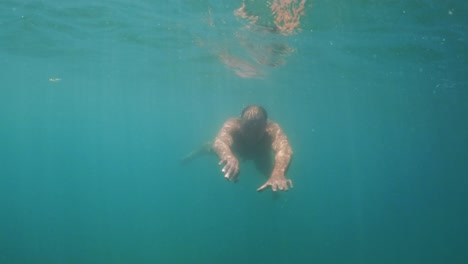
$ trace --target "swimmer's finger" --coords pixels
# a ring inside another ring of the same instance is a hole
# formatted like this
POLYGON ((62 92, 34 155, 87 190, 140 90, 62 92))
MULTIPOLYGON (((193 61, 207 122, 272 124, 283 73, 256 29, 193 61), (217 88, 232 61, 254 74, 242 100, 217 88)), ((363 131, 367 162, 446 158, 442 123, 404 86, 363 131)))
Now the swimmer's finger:
POLYGON ((239 168, 236 166, 231 166, 230 177, 230 179, 235 181, 236 183, 238 180, 238 176, 239 168))
POLYGON ((258 191, 256 192, 260 192, 267 188, 269 185, 270 184, 266 183, 264 184, 256 190, 258 191))
POLYGON ((238 169, 233 177, 234 182, 237 183, 239 180, 239 176, 238 169))
POLYGON ((224 173, 226 173, 227 172, 229 168, 229 164, 226 164, 222 169, 221 171, 224 173))
POLYGON ((293 188, 293 184, 291 180, 287 180, 287 184, 289 184, 290 188, 293 188))
POLYGON ((274 192, 276 192, 278 187, 278 184, 275 183, 271 185, 273 193, 274 192))
POLYGON ((283 191, 287 191, 288 189, 288 187, 286 182, 283 182, 277 186, 279 187, 278 189, 283 191))
POLYGON ((226 163, 223 168, 222 171, 224 173, 230 173, 230 170, 231 172, 233 168, 232 164, 228 163, 226 163))
POLYGON ((228 169, 226 173, 226 170, 222 171, 225 172, 225 178, 229 180, 231 180, 231 177, 232 169, 228 169))
POLYGON ((234 170, 235 169, 231 166, 226 165, 223 169, 223 172, 227 173, 225 175, 225 177, 226 179, 231 180, 234 170))

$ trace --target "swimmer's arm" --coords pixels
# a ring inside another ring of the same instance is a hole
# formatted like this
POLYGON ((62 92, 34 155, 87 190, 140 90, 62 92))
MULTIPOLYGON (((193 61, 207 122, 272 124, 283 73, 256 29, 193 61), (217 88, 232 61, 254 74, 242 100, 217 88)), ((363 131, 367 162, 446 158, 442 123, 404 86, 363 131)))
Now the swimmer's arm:
POLYGON ((233 118, 226 121, 223 126, 218 133, 213 143, 213 148, 216 153, 221 160, 225 160, 230 157, 234 156, 232 152, 231 147, 233 143, 233 133, 239 129, 239 122, 238 118, 233 118))
POLYGON ((272 148, 275 153, 275 162, 272 175, 284 175, 289 165, 293 152, 288 140, 285 134, 277 123, 270 121, 267 128, 267 132, 272 136, 272 148))
POLYGON ((267 127, 267 132, 272 139, 272 148, 275 153, 275 163, 270 177, 265 184, 256 190, 261 191, 271 186, 272 191, 287 191, 288 189, 293 187, 292 181, 290 179, 286 179, 285 174, 290 162, 292 154, 292 150, 290 145, 286 136, 283 132, 279 125, 269 120, 267 127))
POLYGON ((237 158, 233 154, 231 148, 234 142, 233 135, 240 127, 240 120, 236 117, 225 122, 214 141, 213 146, 214 151, 216 152, 220 159, 219 165, 223 165, 222 171, 224 176, 227 180, 234 180, 234 183, 238 181, 239 164, 237 158))

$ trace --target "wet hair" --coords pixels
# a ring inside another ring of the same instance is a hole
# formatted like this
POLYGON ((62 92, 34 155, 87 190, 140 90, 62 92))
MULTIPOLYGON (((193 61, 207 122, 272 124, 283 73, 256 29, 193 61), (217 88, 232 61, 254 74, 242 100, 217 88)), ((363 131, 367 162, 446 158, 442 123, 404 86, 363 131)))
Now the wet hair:
POLYGON ((267 114, 266 110, 261 106, 257 105, 252 105, 245 107, 242 112, 241 117, 243 119, 246 121, 266 121, 268 117, 267 114))

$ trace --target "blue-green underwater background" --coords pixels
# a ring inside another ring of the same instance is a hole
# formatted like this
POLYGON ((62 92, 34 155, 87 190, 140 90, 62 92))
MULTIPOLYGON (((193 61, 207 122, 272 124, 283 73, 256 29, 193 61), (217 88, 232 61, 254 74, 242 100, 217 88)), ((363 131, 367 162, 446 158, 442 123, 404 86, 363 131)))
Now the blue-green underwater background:
POLYGON ((0 263, 468 263, 468 134, 467 113, 468 7, 465 1, 346 1, 308 0, 299 33, 288 36, 245 31, 245 22, 234 16, 233 11, 242 5, 240 1, 88 1, 20 1, 2 0, 0 8, 0 263), (264 105, 272 120, 281 124, 293 147, 294 157, 287 175, 294 183, 293 190, 275 195, 269 190, 258 194, 255 190, 265 181, 250 162, 241 163, 241 180, 236 184, 224 180, 215 157, 203 157, 186 166, 179 165, 180 158, 201 144, 213 138, 225 119, 239 115, 243 107, 252 103, 264 105), (283 64, 273 67, 255 62, 272 43, 289 49, 291 53, 278 55, 283 64), (255 66, 256 77, 244 78, 235 73, 246 65, 255 66), (231 54, 227 63, 222 58, 226 53, 231 54))

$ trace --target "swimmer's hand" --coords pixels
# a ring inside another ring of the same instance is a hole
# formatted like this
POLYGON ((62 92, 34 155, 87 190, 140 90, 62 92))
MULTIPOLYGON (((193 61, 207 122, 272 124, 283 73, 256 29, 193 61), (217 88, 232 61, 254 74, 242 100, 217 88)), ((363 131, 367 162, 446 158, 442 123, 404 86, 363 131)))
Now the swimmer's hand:
POLYGON ((227 156, 226 158, 220 161, 218 165, 222 165, 225 164, 222 170, 220 170, 224 173, 224 177, 229 181, 234 180, 234 182, 237 182, 238 180, 239 164, 237 158, 236 158, 232 156, 227 156))
POLYGON ((260 192, 267 188, 267 187, 271 185, 272 191, 276 192, 277 190, 286 191, 288 190, 288 183, 290 188, 294 188, 291 180, 290 179, 286 179, 283 172, 277 171, 273 171, 272 175, 271 176, 267 181, 267 182, 257 189, 258 192, 260 192))

